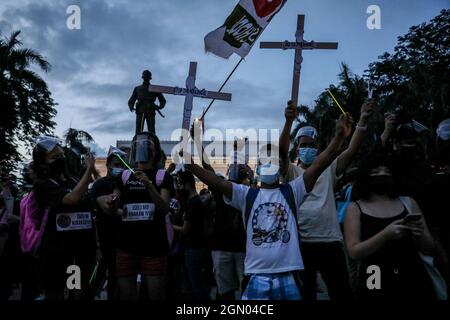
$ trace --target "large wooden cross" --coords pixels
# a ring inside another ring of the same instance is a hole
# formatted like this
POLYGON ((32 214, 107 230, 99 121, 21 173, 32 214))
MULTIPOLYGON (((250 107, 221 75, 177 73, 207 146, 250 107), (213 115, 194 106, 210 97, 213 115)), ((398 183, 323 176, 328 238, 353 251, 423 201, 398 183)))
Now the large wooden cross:
POLYGON ((184 108, 183 117, 182 128, 184 133, 189 132, 190 126, 190 122, 193 105, 193 97, 221 100, 227 101, 231 101, 232 94, 219 92, 209 91, 202 89, 201 90, 197 88, 195 82, 196 80, 197 62, 190 62, 189 74, 186 80, 185 88, 165 86, 154 85, 150 84, 149 89, 150 92, 164 93, 166 94, 181 95, 185 96, 184 108))
POLYGON ((260 48, 267 49, 281 49, 285 50, 290 49, 295 49, 295 56, 292 87, 291 100, 298 106, 298 101, 300 80, 301 68, 301 64, 303 60, 302 53, 303 50, 323 49, 338 49, 338 42, 316 42, 312 41, 308 42, 303 39, 304 31, 304 27, 305 15, 298 15, 297 23, 296 40, 295 42, 283 41, 285 42, 260 42, 260 48))

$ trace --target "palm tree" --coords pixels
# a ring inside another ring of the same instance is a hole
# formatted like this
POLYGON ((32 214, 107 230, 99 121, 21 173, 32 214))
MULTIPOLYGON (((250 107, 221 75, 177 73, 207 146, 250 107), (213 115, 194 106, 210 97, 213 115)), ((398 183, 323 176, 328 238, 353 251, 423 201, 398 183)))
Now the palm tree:
MULTIPOLYGON (((336 86, 331 85, 321 93, 315 101, 315 105, 311 108, 304 106, 299 107, 299 114, 301 117, 298 121, 291 134, 291 139, 294 139, 299 129, 304 126, 309 125, 315 127, 319 133, 319 145, 323 148, 328 144, 334 134, 335 121, 339 116, 341 112, 326 90, 330 90, 339 102, 346 112, 349 112, 355 121, 358 119, 361 106, 367 98, 367 83, 362 77, 353 74, 346 63, 341 63, 341 71, 338 77, 340 83, 336 86)), ((290 157, 293 160, 296 156, 294 151, 291 151, 290 157)), ((294 146, 293 150, 296 150, 296 141, 293 140, 294 146)))
POLYGON ((66 145, 69 147, 78 151, 82 154, 86 153, 88 151, 87 149, 83 144, 83 142, 91 143, 95 141, 94 140, 93 138, 89 133, 85 131, 72 128, 69 128, 64 135, 66 145))
POLYGON ((18 142, 22 142, 29 146, 37 135, 50 133, 56 124, 52 120, 56 113, 55 104, 44 80, 35 72, 29 68, 35 65, 45 72, 50 72, 50 64, 36 51, 26 48, 21 48, 22 43, 18 38, 20 31, 14 31, 9 38, 0 38, 0 103, 1 109, 0 130, 0 161, 4 161, 6 168, 14 169, 21 157, 17 147, 18 142))
POLYGON ((83 166, 82 155, 84 155, 90 150, 82 143, 90 143, 94 142, 93 137, 86 131, 70 128, 65 132, 64 136, 66 146, 65 150, 67 169, 69 174, 73 176, 77 177, 82 175, 85 169, 83 166))

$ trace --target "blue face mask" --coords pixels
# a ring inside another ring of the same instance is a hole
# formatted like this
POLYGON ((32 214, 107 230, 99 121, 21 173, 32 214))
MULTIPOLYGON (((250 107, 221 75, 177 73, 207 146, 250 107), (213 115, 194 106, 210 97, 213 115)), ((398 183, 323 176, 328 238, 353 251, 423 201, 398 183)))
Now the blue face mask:
POLYGON ((111 176, 116 177, 120 176, 124 170, 123 168, 111 168, 111 176))
POLYGON ((301 148, 300 147, 298 156, 300 160, 303 164, 308 165, 312 164, 314 160, 315 160, 317 156, 318 150, 317 148, 312 148, 306 147, 308 148, 301 148))
POLYGON ((267 165, 261 165, 257 167, 257 172, 259 179, 261 182, 269 185, 277 183, 279 180, 279 167, 268 164, 265 164, 267 165))

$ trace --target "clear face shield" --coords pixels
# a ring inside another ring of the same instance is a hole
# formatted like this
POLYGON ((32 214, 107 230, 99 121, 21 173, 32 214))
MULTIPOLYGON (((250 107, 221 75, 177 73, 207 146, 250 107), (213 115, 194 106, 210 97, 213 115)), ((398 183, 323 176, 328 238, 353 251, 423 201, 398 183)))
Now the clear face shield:
POLYGON ((442 121, 439 125, 436 132, 439 139, 446 141, 449 141, 450 139, 450 119, 445 119, 447 120, 442 121))
POLYGON ((59 139, 54 137, 46 136, 38 136, 35 140, 35 145, 40 147, 44 149, 47 153, 52 151, 56 146, 61 146, 62 144, 62 140, 59 139))
POLYGON ((131 158, 131 164, 143 163, 147 163, 155 158, 156 154, 156 149, 154 141, 149 133, 140 133, 135 136, 132 143, 131 158))

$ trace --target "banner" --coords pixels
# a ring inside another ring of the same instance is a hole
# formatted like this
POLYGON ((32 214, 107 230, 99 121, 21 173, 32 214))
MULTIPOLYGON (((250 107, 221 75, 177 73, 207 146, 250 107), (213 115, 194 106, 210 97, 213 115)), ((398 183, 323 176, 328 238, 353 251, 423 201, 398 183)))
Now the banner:
POLYGON ((222 26, 208 34, 204 40, 206 52, 211 52, 220 57, 228 59, 234 52, 243 58, 247 55, 258 38, 275 15, 283 6, 287 0, 240 0, 238 4, 222 26))

